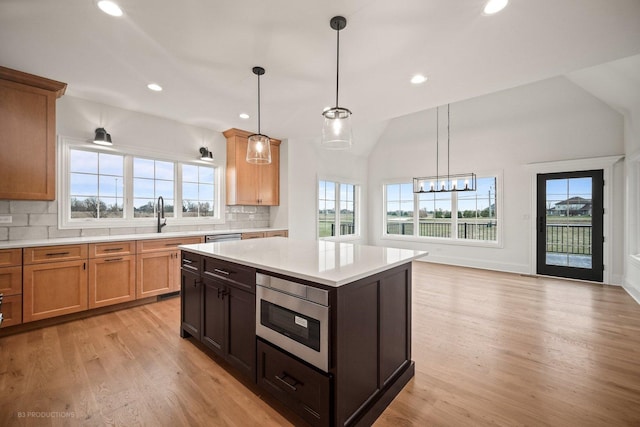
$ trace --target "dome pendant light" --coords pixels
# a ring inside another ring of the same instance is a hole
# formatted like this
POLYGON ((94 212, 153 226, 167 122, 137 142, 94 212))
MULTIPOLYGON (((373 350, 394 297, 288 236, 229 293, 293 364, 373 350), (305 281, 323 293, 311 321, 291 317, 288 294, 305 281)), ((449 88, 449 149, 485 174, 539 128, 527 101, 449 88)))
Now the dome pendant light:
POLYGON ((267 136, 260 133, 260 76, 265 74, 265 69, 257 66, 252 69, 253 73, 258 76, 258 133, 249 136, 248 141, 246 160, 248 163, 257 164, 270 164, 271 162, 270 138, 267 136))
POLYGON ((330 21, 330 25, 332 29, 336 30, 337 36, 336 89, 336 100, 335 107, 323 111, 324 121, 321 144, 324 148, 332 149, 346 149, 350 148, 352 144, 351 113, 349 109, 343 108, 338 106, 339 84, 339 32, 346 27, 346 18, 339 16, 335 16, 330 21))

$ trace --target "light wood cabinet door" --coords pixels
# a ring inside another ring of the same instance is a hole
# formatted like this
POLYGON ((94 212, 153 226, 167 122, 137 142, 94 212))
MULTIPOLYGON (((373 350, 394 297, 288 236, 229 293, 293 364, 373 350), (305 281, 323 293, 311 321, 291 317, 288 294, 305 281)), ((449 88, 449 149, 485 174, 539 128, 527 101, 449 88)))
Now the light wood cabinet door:
POLYGON ((241 238, 243 240, 260 238, 264 238, 265 237, 265 233, 263 232, 248 232, 246 233, 242 233, 241 238))
POLYGON ((134 300, 136 297, 136 271, 135 267, 136 263, 136 259, 135 255, 130 255, 126 256, 90 259, 89 264, 89 308, 96 308, 134 300))
POLYGON ((22 295, 16 295, 8 296, 4 295, 2 303, 2 312, 3 318, 2 327, 7 327, 17 325, 22 323, 22 295))
POLYGON ((175 250, 173 251, 166 251, 143 253, 137 255, 136 278, 137 285, 136 294, 137 299, 169 293, 179 289, 180 285, 180 262, 179 251, 175 250))
POLYGON ((25 265, 23 269, 23 322, 33 321, 85 310, 88 308, 87 261, 76 261, 56 262, 43 264, 25 265))
POLYGON ((22 294, 22 266, 16 266, 14 267, 6 267, 0 268, 0 293, 6 296, 11 295, 22 294))
POLYGON ((272 164, 258 165, 247 163, 246 158, 248 138, 252 133, 237 129, 229 129, 223 133, 227 139, 226 199, 227 205, 257 205, 274 206, 279 205, 279 172, 280 164, 279 159, 280 155, 279 151, 280 141, 275 139, 271 139, 271 150, 272 164))
POLYGON ((22 249, 5 249, 0 251, 0 267, 4 267, 21 266, 22 264, 22 249))
POLYGON ((135 254, 136 250, 136 241, 121 241, 119 242, 111 242, 93 243, 89 244, 89 258, 110 257, 114 257, 135 254))
POLYGON ((55 100, 65 92, 66 84, 42 78, 0 66, 0 146, 2 150, 0 157, 0 199, 27 200, 55 200, 55 100))

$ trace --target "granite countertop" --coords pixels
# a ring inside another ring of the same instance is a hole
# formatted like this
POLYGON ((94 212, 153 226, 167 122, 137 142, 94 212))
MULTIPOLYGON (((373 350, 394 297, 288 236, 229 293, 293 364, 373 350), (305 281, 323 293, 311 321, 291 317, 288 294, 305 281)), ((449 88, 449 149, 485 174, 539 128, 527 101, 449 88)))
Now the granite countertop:
POLYGON ((259 269, 330 286, 337 287, 428 255, 426 251, 393 248, 327 241, 305 240, 295 240, 290 238, 273 237, 269 238, 187 245, 178 246, 180 249, 223 260, 229 261, 259 269))
POLYGON ((0 249, 9 249, 40 246, 54 246, 72 244, 91 243, 95 243, 117 241, 142 240, 169 238, 192 237, 201 236, 258 232, 284 230, 287 228, 251 228, 247 229, 214 230, 202 231, 180 232, 146 233, 119 235, 94 236, 28 240, 16 240, 0 242, 0 249))

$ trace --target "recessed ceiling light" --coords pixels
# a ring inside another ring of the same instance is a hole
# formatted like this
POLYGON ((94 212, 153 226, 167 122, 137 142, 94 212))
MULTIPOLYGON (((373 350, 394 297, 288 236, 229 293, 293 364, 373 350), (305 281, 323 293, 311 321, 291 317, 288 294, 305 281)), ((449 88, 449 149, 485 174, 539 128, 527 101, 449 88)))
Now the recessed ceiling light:
POLYGON ((123 11, 122 10, 115 2, 107 0, 100 0, 97 4, 98 6, 103 12, 108 14, 112 16, 118 17, 123 15, 123 11))
POLYGON ((245 113, 240 113, 239 116, 241 119, 248 119, 250 118, 249 114, 245 113))
POLYGON ((159 85, 155 83, 151 83, 147 85, 148 89, 158 92, 163 90, 163 88, 159 85))
POLYGON ((484 14, 488 15, 492 15, 498 12, 499 12, 507 6, 508 2, 508 0, 488 0, 484 8, 484 14))
POLYGON ((427 77, 423 75, 419 74, 415 74, 410 80, 412 84, 420 84, 425 82, 426 80, 427 82, 427 77))

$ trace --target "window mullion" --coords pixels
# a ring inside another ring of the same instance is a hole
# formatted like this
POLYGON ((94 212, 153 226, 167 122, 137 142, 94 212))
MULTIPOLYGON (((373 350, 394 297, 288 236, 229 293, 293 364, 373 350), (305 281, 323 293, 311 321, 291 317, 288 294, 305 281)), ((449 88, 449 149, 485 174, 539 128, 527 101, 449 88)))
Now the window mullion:
POLYGON ((336 182, 334 184, 334 190, 335 198, 334 202, 335 204, 334 223, 336 224, 335 237, 338 238, 341 236, 341 226, 340 201, 341 203, 340 196, 340 183, 336 182))

